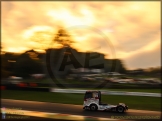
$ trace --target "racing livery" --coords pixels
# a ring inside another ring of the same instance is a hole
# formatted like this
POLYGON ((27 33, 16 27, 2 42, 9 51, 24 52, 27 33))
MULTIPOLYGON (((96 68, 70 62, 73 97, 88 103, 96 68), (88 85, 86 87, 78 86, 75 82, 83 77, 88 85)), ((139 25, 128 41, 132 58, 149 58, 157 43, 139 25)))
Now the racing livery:
POLYGON ((113 111, 121 113, 126 112, 124 111, 128 110, 128 105, 127 107, 124 103, 120 103, 117 105, 105 104, 101 102, 101 92, 99 91, 86 91, 85 93, 84 100, 83 109, 88 110, 94 111, 98 110, 103 111, 113 111))

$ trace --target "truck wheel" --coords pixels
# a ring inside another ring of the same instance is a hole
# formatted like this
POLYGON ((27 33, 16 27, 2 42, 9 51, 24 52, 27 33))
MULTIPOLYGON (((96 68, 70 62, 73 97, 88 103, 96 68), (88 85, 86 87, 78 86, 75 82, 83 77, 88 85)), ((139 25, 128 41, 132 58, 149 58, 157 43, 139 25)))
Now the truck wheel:
POLYGON ((90 107, 91 112, 92 111, 96 111, 97 110, 97 106, 94 104, 93 103, 90 107))
POLYGON ((122 113, 123 113, 125 109, 124 108, 123 106, 118 106, 117 108, 117 112, 122 113))

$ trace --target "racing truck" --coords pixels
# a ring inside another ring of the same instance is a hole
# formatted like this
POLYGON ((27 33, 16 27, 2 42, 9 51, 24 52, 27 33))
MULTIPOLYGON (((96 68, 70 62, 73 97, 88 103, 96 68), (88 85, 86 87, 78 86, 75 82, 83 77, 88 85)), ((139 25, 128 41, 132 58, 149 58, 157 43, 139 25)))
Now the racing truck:
POLYGON ((128 106, 126 104, 122 103, 116 104, 118 105, 114 105, 103 103, 101 101, 101 91, 86 91, 85 93, 83 107, 84 110, 97 111, 97 110, 104 111, 111 111, 115 112, 122 113, 126 112, 128 110, 128 106))

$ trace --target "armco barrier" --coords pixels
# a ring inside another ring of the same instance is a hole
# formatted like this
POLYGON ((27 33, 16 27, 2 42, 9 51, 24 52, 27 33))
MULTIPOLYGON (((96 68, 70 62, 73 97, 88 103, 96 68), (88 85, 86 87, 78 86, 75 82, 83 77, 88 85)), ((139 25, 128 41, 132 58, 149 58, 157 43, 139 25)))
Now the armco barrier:
MULTIPOLYGON (((157 97, 161 97, 161 93, 152 93, 138 92, 133 92, 119 91, 111 91, 103 90, 100 92, 104 95, 122 95, 137 96, 144 96, 157 97)), ((50 91, 51 92, 68 93, 84 93, 88 90, 81 90, 67 89, 61 89, 51 88, 50 91)))
MULTIPOLYGON (((125 84, 113 83, 109 83, 105 85, 104 84, 104 88, 113 89, 131 89, 129 88, 134 89, 142 89, 140 88, 145 89, 161 89, 162 84, 161 86, 161 84, 151 84, 153 85, 147 84, 133 84, 129 85, 125 84)), ((82 88, 95 88, 96 86, 96 88, 100 85, 98 84, 63 84, 67 89, 70 88, 79 88, 77 89, 82 88)), ((61 84, 57 84, 57 85, 53 83, 44 83, 32 82, 36 85, 34 86, 41 87, 59 87, 57 88, 61 87, 61 84)), ((3 86, 8 86, 12 84, 3 83, 5 84, 0 84, 3 86)), ((31 82, 23 82, 25 83, 29 86, 33 83, 31 82)))
POLYGON ((15 84, 5 84, 1 85, 1 89, 2 91, 4 86, 6 90, 14 90, 29 91, 38 91, 45 92, 49 92, 49 88, 47 87, 48 88, 44 87, 37 87, 37 83, 19 83, 15 84))
MULTIPOLYGON (((145 89, 161 89, 162 84, 161 86, 161 84, 152 84, 154 85, 146 84, 133 84, 129 85, 116 83, 109 83, 105 85, 104 84, 104 88, 106 88, 111 89, 109 88, 114 89, 131 89, 129 88, 134 89, 142 89, 140 88, 145 89)), ((96 86, 96 88, 100 85, 98 84, 63 84, 65 87, 70 88, 95 88, 96 86)), ((58 84, 53 87, 59 87, 57 88, 61 87, 61 84, 58 84)), ((50 85, 49 87, 51 87, 50 85)))

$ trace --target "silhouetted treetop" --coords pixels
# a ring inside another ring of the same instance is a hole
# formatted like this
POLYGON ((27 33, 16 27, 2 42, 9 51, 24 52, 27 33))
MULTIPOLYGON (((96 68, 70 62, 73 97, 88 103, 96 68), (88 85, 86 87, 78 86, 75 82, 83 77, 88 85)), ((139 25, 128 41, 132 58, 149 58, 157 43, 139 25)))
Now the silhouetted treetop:
POLYGON ((64 47, 70 47, 73 42, 74 44, 74 42, 70 37, 70 36, 66 30, 62 28, 61 29, 60 28, 55 36, 53 41, 58 43, 59 44, 60 44, 64 47))

